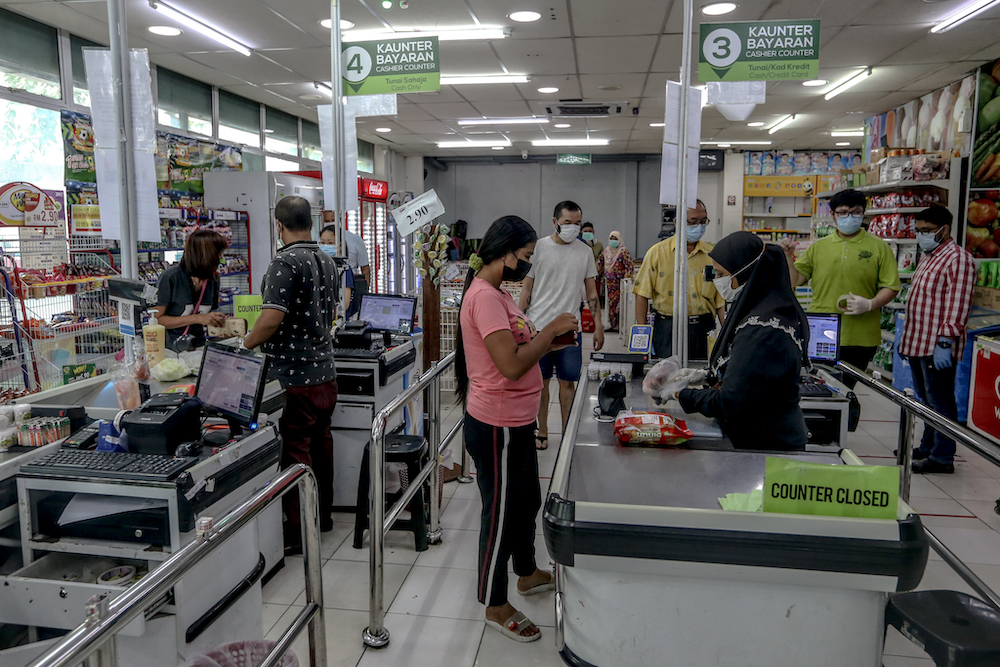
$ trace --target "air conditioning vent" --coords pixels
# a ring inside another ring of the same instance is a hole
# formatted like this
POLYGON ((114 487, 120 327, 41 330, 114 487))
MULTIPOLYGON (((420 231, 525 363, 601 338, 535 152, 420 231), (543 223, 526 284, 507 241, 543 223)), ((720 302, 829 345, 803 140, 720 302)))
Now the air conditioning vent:
POLYGON ((628 101, 595 101, 573 100, 561 100, 553 103, 542 103, 541 105, 547 115, 554 118, 572 118, 605 117, 624 115, 629 112, 630 106, 628 101))

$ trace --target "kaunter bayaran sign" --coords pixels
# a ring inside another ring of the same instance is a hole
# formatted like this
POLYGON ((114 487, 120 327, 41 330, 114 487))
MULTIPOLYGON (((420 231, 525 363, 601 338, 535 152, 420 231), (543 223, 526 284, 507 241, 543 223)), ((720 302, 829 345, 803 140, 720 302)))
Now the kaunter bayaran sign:
POLYGON ((740 22, 700 25, 699 80, 703 82, 714 81, 758 81, 817 78, 819 66, 820 20, 790 20, 781 21, 740 22))
POLYGON ((344 43, 341 62, 345 95, 361 95, 436 91, 440 89, 440 68, 439 43, 437 35, 406 38, 344 43))

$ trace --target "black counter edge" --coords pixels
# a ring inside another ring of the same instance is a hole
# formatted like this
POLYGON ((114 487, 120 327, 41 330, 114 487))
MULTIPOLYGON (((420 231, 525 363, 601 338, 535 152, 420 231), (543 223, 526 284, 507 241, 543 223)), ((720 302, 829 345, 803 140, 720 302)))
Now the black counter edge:
POLYGON ((560 655, 565 663, 571 667, 597 667, 584 660, 574 653, 569 647, 564 645, 560 651, 560 655))
POLYGON ((670 527, 615 525, 575 521, 575 504, 551 493, 545 503, 543 523, 545 543, 555 563, 573 567, 575 554, 776 568, 897 577, 897 591, 910 591, 920 583, 928 557, 929 543, 918 515, 912 514, 898 521, 899 541, 783 534, 670 527))

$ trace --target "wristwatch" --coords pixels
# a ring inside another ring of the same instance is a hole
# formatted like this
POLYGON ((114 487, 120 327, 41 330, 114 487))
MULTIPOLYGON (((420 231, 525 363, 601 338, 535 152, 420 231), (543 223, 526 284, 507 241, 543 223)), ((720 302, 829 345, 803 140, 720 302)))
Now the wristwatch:
POLYGON ((952 342, 948 341, 938 341, 937 346, 944 349, 951 349, 953 346, 952 342))

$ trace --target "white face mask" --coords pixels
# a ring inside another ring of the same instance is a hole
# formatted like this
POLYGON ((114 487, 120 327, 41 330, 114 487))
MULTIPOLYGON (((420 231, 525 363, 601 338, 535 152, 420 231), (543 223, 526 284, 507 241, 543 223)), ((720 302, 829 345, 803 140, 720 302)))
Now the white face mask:
POLYGON ((561 224, 559 227, 558 235, 563 242, 569 243, 576 239, 580 233, 581 225, 561 224))
POLYGON ((719 293, 727 303, 733 302, 742 289, 744 285, 742 284, 735 288, 732 287, 732 274, 725 276, 720 276, 713 279, 713 283, 719 293))

